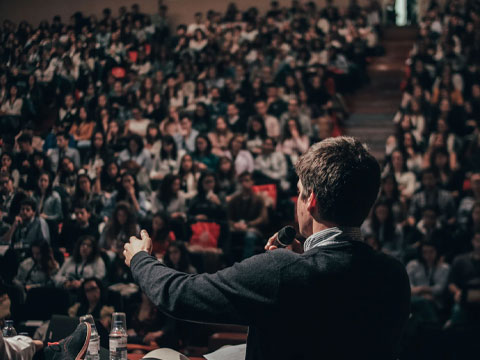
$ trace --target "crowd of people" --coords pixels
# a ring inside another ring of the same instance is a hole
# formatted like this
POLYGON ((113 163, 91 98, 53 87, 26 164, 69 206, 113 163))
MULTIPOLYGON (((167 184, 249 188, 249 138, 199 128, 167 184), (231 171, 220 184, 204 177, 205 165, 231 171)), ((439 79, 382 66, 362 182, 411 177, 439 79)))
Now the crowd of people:
POLYGON ((152 235, 155 256, 167 265, 189 273, 212 271, 263 250, 265 239, 283 223, 293 222, 296 179, 292 164, 312 143, 341 133, 343 121, 349 116, 341 94, 354 91, 368 81, 366 69, 368 58, 381 53, 379 40, 382 11, 376 0, 363 7, 352 1, 347 9, 338 9, 332 0, 320 6, 293 0, 291 6, 283 7, 275 0, 263 15, 255 7, 239 10, 233 2, 224 14, 213 10, 194 14, 192 23, 172 27, 165 5, 153 16, 142 13, 138 5, 120 8, 116 16, 107 7, 99 17, 76 13, 66 20, 58 16, 35 27, 25 21, 17 25, 7 19, 0 28, 0 111, 1 141, 0 198, 1 273, 12 298, 12 317, 21 320, 29 310, 22 307, 52 289, 66 293, 71 317, 91 313, 107 330, 113 310, 127 310, 130 341, 148 344, 153 341, 173 347, 179 346, 174 324, 160 315, 145 296, 136 295, 130 271, 123 262, 123 245, 143 227, 152 235))
MULTIPOLYGON (((407 62, 406 77, 402 84, 403 94, 400 106, 393 120, 397 131, 386 140, 386 159, 382 176, 381 194, 362 230, 366 240, 374 246, 395 256, 405 264, 411 281, 413 318, 422 324, 447 329, 469 329, 479 324, 480 254, 480 5, 478 1, 462 1, 452 0, 441 6, 435 1, 430 2, 427 13, 419 22, 419 32, 407 62)), ((438 343, 430 349, 445 350, 438 343)), ((464 342, 469 337, 462 335, 464 342)))

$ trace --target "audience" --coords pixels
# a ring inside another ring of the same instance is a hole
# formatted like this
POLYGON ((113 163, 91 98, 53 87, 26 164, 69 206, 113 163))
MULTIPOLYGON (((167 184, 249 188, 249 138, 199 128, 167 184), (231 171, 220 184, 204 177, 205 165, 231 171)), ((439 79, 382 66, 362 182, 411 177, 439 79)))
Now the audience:
MULTIPOLYGON (((480 84, 479 65, 480 51, 477 40, 479 35, 478 21, 480 14, 480 7, 477 1, 463 2, 452 0, 441 5, 436 1, 425 2, 425 11, 419 19, 418 35, 406 63, 406 75, 402 84, 403 98, 393 120, 397 131, 387 139, 381 192, 370 216, 362 226, 366 241, 380 251, 391 252, 390 244, 384 240, 396 234, 400 260, 406 264, 412 291, 412 324, 420 324, 417 329, 428 327, 445 328, 448 351, 445 358, 468 358, 467 354, 474 352, 474 338, 478 336, 479 302, 479 251, 480 207, 478 202, 480 162, 478 140, 480 117, 478 103, 480 84)), ((418 343, 417 348, 430 349, 429 355, 436 354, 438 349, 447 349, 443 344, 429 344, 426 334, 418 343)))

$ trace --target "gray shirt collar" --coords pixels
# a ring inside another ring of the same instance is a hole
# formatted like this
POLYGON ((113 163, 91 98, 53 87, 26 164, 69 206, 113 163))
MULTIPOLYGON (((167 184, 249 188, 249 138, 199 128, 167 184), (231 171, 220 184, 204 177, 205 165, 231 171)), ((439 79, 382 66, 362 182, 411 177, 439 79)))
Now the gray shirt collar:
POLYGON ((313 248, 320 246, 324 246, 332 244, 338 242, 335 238, 341 235, 347 236, 352 240, 363 241, 363 239, 359 227, 333 227, 331 228, 325 229, 313 234, 307 238, 304 244, 304 250, 305 252, 313 248))

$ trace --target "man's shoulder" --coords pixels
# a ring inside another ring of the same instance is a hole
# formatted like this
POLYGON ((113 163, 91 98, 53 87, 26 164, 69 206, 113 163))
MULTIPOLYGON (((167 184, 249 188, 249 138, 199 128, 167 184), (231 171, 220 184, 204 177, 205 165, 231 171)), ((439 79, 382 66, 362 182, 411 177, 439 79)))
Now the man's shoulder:
POLYGON ((254 268, 258 269, 257 266, 262 267, 276 268, 277 270, 281 270, 282 268, 286 268, 297 263, 302 262, 303 258, 303 254, 299 254, 289 250, 285 249, 277 249, 275 250, 266 252, 252 257, 247 259, 247 263, 248 262, 253 264, 248 264, 250 268, 254 268), (250 266, 254 264, 256 264, 256 266, 250 266))
POLYGON ((308 254, 319 256, 325 256, 326 259, 333 263, 343 261, 351 268, 357 267, 360 269, 366 269, 381 268, 387 270, 388 269, 394 273, 406 273, 404 265, 399 261, 393 257, 381 251, 376 251, 367 244, 362 241, 353 239, 347 235, 341 235, 336 238, 336 242, 330 245, 324 246, 320 246, 309 251, 308 254), (314 253, 315 249, 319 253, 314 253))

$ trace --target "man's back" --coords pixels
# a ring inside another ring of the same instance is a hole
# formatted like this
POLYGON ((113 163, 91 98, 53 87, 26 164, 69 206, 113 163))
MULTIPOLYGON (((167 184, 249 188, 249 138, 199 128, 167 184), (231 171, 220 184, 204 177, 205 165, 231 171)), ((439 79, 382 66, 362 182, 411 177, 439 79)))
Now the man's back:
POLYGON ((365 244, 357 241, 344 241, 314 248, 300 256, 284 251, 278 256, 285 265, 280 267, 278 292, 274 312, 267 311, 264 318, 250 327, 248 343, 247 359, 394 359, 398 349, 398 343, 409 314, 410 289, 407 275, 402 264, 385 254, 376 253, 365 244))

